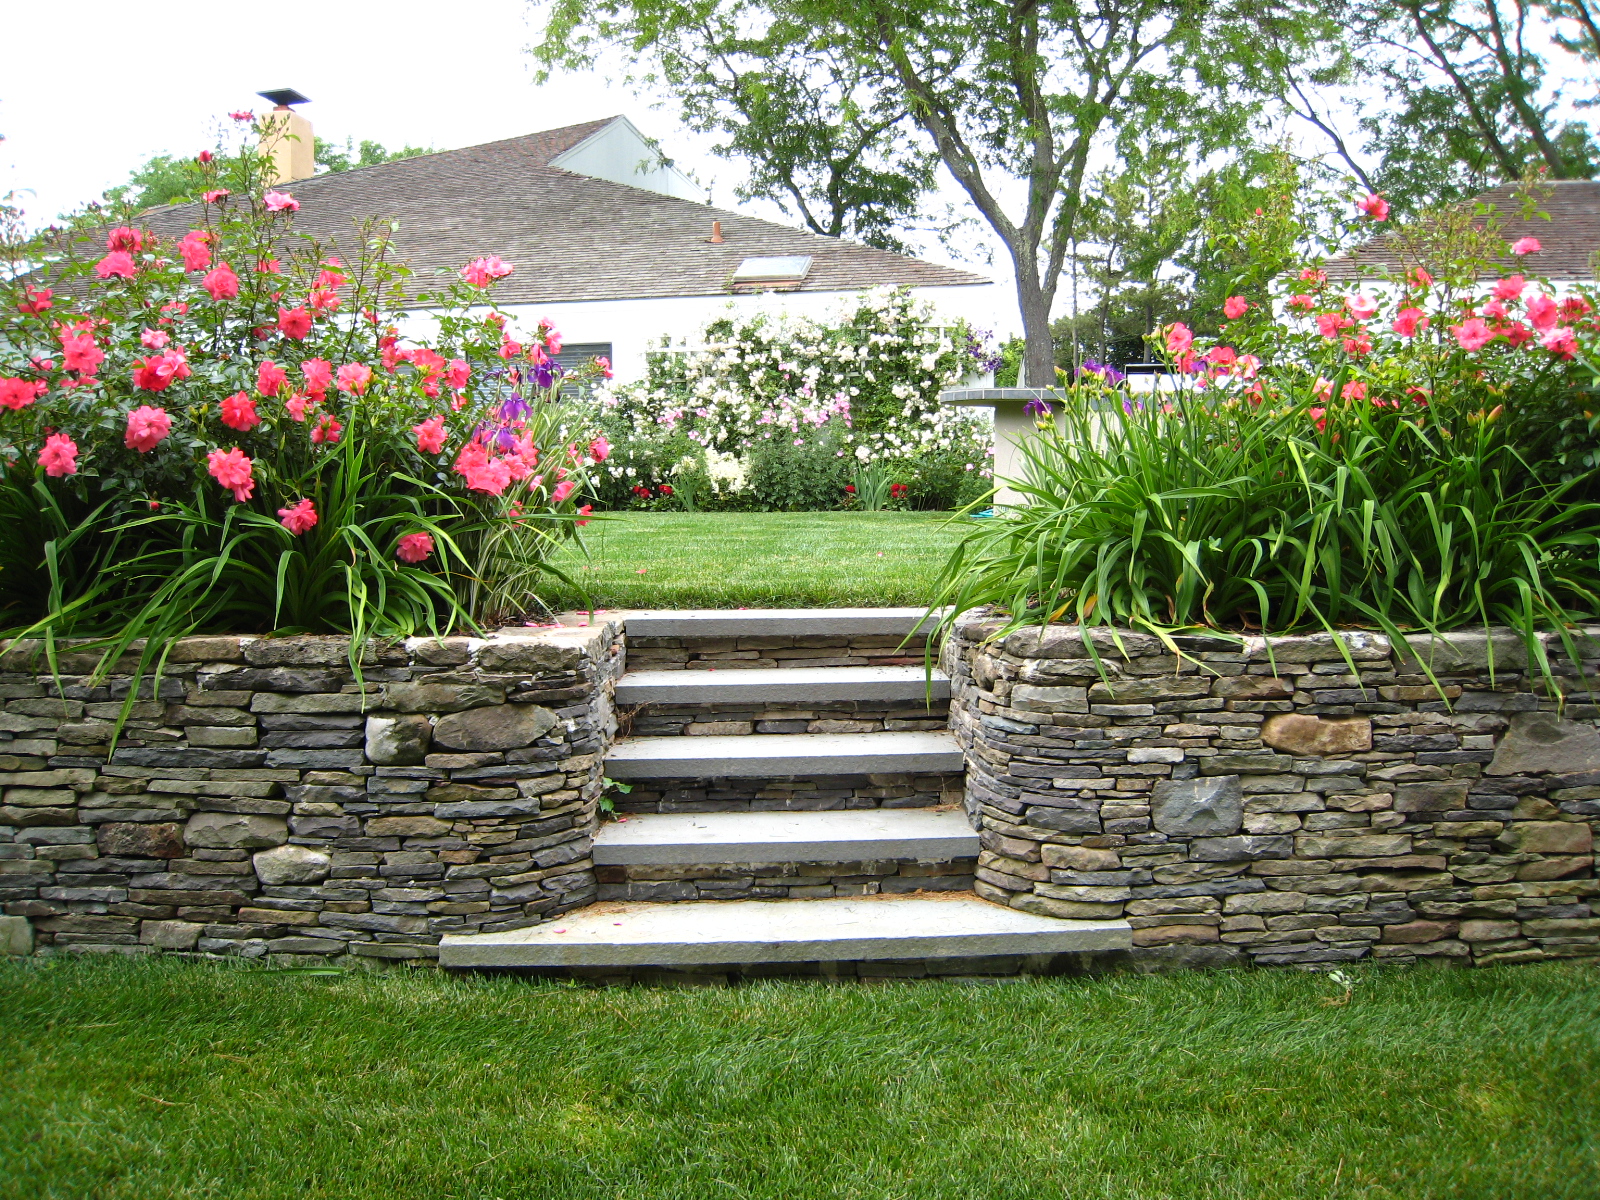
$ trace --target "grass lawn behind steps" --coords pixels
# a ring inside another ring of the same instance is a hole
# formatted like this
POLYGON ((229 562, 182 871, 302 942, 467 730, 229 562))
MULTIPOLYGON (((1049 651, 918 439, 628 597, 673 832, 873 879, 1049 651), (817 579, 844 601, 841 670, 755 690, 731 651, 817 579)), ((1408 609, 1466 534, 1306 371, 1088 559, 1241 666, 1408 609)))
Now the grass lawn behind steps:
MULTIPOLYGON (((553 564, 587 589, 594 604, 601 609, 861 606, 872 607, 924 605, 932 598, 934 581, 957 540, 980 522, 937 512, 685 513, 623 513, 594 518, 583 530, 586 554, 573 548, 560 553, 553 564)), ((555 609, 588 607, 577 592, 551 580, 542 597, 555 609)))
POLYGON ((1589 1200, 1600 1194, 1600 972, 1591 966, 1360 969, 1348 1004, 1329 977, 1282 970, 1031 980, 1002 985, 765 983, 724 990, 591 990, 506 977, 450 977, 428 970, 312 976, 192 962, 58 959, 0 965, 0 1195, 9 1200, 965 1200, 1589 1200))

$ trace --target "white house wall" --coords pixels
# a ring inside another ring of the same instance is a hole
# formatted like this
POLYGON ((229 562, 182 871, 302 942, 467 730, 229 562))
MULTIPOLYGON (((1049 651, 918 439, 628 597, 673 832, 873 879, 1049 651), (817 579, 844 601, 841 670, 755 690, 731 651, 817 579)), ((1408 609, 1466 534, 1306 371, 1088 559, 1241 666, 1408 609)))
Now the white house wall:
MULTIPOLYGON (((740 313, 781 312, 823 320, 853 300, 856 292, 793 292, 729 296, 683 297, 558 303, 505 307, 515 326, 528 333, 544 318, 548 318, 567 343, 611 343, 615 380, 621 384, 645 377, 647 351, 659 348, 664 335, 675 343, 696 340, 704 326, 731 309, 740 313)), ((993 284, 912 289, 913 297, 930 302, 944 323, 963 319, 976 328, 994 331, 997 343, 1015 331, 1006 324, 1010 292, 993 284)), ((435 331, 432 316, 424 312, 409 313, 404 332, 415 339, 429 336, 435 331)))

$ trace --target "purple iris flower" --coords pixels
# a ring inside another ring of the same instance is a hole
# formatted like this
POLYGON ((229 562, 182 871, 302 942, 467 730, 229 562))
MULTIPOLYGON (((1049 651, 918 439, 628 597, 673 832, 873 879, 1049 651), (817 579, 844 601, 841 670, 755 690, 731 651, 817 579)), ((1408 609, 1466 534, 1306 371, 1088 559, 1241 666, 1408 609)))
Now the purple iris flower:
POLYGON ((558 363, 551 361, 535 365, 532 369, 533 380, 540 389, 548 389, 554 386, 556 381, 563 372, 558 363))
POLYGON ((516 438, 514 432, 508 427, 502 427, 494 439, 497 446, 502 452, 510 452, 516 447, 516 438))
POLYGON ((519 393, 512 393, 508 400, 502 403, 500 410, 501 419, 506 422, 510 422, 526 418, 531 410, 530 407, 519 393))
POLYGON ((1126 381, 1126 374, 1110 364, 1102 363, 1095 360, 1086 360, 1078 370, 1076 374, 1077 379, 1081 379, 1086 375, 1094 375, 1100 377, 1105 384, 1114 386, 1126 381))
POLYGON ((1025 404, 1024 410, 1027 415, 1034 416, 1045 416, 1051 414, 1052 408, 1049 403, 1041 399, 1032 399, 1025 404))

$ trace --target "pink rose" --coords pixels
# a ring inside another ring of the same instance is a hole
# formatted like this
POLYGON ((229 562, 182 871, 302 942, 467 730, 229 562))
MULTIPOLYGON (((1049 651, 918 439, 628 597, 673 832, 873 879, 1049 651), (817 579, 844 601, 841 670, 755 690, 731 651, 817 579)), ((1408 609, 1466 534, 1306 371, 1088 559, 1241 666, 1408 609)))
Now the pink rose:
POLYGON ((602 356, 597 356, 594 360, 595 365, 600 369, 603 378, 609 379, 613 378, 612 364, 609 358, 602 356))
POLYGON ((1374 220, 1381 222, 1387 220, 1390 212, 1389 203, 1381 196, 1375 193, 1370 193, 1356 202, 1356 206, 1358 210, 1374 220))
POLYGON ((295 505, 277 510, 281 524, 292 534, 296 536, 303 535, 317 524, 319 519, 312 500, 308 498, 302 498, 295 505))
POLYGON ((299 306, 290 309, 278 308, 277 328, 284 336, 294 340, 302 340, 309 334, 312 324, 311 316, 305 307, 299 306))
POLYGON ((33 404, 45 385, 18 378, 0 377, 0 406, 12 411, 16 411, 33 404))
POLYGON ((1542 332, 1553 328, 1558 322, 1560 313, 1559 306, 1551 296, 1538 294, 1526 302, 1526 315, 1533 328, 1542 332))
POLYGON ((1479 350, 1495 336, 1487 323, 1480 318, 1473 317, 1460 324, 1450 326, 1451 331, 1462 349, 1470 352, 1479 350))
POLYGON ((1363 382, 1357 381, 1349 381, 1342 387, 1340 394, 1342 400, 1355 400, 1366 399, 1368 392, 1367 385, 1363 382))
POLYGON ((1518 299, 1521 295, 1526 285, 1526 281, 1520 273, 1497 282, 1493 290, 1494 297, 1499 300, 1506 301, 1518 299))
POLYGON ((1193 344, 1193 333, 1183 322, 1176 322, 1167 329, 1165 342, 1167 353, 1174 355, 1181 355, 1187 352, 1193 344))
POLYGON ((287 372, 271 360, 265 360, 259 365, 257 375, 257 392, 264 397, 274 397, 287 382, 287 372))
POLYGON ((552 503, 557 504, 564 502, 577 488, 577 484, 571 480, 559 482, 552 491, 552 503))
POLYGON ((330 414, 325 413, 320 416, 310 434, 310 441, 315 444, 321 444, 325 442, 330 444, 337 443, 340 439, 343 427, 339 421, 330 414))
POLYGON ((226 451, 217 448, 208 453, 208 472, 225 488, 231 491, 236 502, 242 503, 251 497, 255 486, 252 460, 236 447, 226 451))
POLYGON ((497 255, 474 259, 461 269, 460 276, 473 287, 486 287, 493 281, 510 275, 514 269, 511 265, 504 262, 497 255))
POLYGON ((442 451, 446 437, 444 425, 446 420, 443 415, 436 415, 413 427, 413 431, 416 436, 419 451, 426 454, 437 454, 442 451))
POLYGON ((371 380, 373 373, 371 367, 363 363, 350 363, 339 366, 336 377, 338 390, 349 393, 353 392, 358 395, 364 394, 371 380))
POLYGON ((1518 239, 1511 247, 1511 254, 1519 256, 1523 256, 1541 252, 1542 248, 1540 241, 1535 237, 1529 236, 1518 239))
POLYGON ((320 396, 325 393, 333 378, 333 367, 330 361, 318 358, 302 361, 301 369, 306 382, 307 392, 320 396))
POLYGON ((97 275, 102 279, 117 278, 132 278, 136 272, 136 266, 130 254, 125 251, 118 250, 109 253, 96 264, 95 269, 97 275))
POLYGON ((170 335, 167 331, 148 328, 142 330, 140 340, 142 345, 148 349, 161 350, 170 342, 170 335))
POLYGON ((1345 305, 1351 316, 1358 320, 1368 320, 1377 312, 1377 303, 1375 299, 1364 294, 1359 294, 1345 299, 1345 305))
POLYGON ((1429 325, 1430 320, 1421 309, 1414 307, 1407 307, 1398 312, 1392 324, 1393 331, 1401 337, 1410 338, 1429 325))
POLYGON ((209 204, 219 204, 232 193, 227 189, 212 189, 203 192, 202 197, 203 202, 209 204))
POLYGON ((428 533, 412 533, 399 538, 396 555, 401 561, 414 565, 425 560, 434 551, 434 541, 428 533))
POLYGON ((286 409, 293 420, 299 424, 305 421, 308 407, 315 405, 315 400, 308 401, 307 397, 300 393, 293 393, 285 402, 286 409))
POLYGON ((298 211, 300 207, 299 202, 289 194, 269 189, 264 195, 263 200, 266 208, 269 212, 298 211))
POLYGON ((221 403, 221 419, 225 425, 239 431, 247 431, 261 423, 254 399, 242 391, 224 399, 221 403))
POLYGON ((139 388, 154 392, 164 391, 176 380, 188 378, 192 372, 181 350, 171 350, 161 355, 152 355, 134 362, 133 383, 139 388))
POLYGON ((1353 320, 1342 313, 1334 312, 1323 312, 1316 315, 1316 321, 1319 332, 1324 338, 1331 340, 1338 337, 1341 330, 1354 324, 1353 320))
POLYGON ((1548 350, 1564 358, 1570 359, 1575 356, 1577 345, 1575 334, 1569 327, 1550 330, 1541 340, 1541 345, 1548 350))
POLYGON ((105 357, 104 352, 98 347, 92 334, 87 332, 62 333, 61 339, 65 367, 86 376, 93 376, 105 357))
POLYGON ((1249 305, 1247 300, 1241 296, 1228 297, 1223 306, 1223 310, 1226 317, 1231 320, 1240 318, 1247 312, 1249 305))
POLYGON ((610 453, 611 447, 605 436, 601 434, 590 443, 590 455, 595 463, 604 462, 610 453))
POLYGON ((214 301, 219 301, 236 298, 240 289, 239 277, 225 261, 209 272, 202 278, 201 285, 214 301))
POLYGON ((209 235, 201 230, 191 230, 178 242, 177 249, 187 271, 205 270, 211 263, 211 251, 208 244, 209 235))
POLYGON ((39 454, 37 460, 48 476, 55 477, 69 476, 77 473, 77 462, 78 448, 75 442, 65 434, 56 433, 49 436, 39 454))
POLYGON ((125 446, 147 454, 170 433, 172 423, 169 414, 159 407, 141 406, 128 413, 125 437, 125 446))
POLYGON ((464 359, 451 359, 443 375, 444 381, 449 387, 459 390, 466 387, 470 377, 470 366, 464 359))

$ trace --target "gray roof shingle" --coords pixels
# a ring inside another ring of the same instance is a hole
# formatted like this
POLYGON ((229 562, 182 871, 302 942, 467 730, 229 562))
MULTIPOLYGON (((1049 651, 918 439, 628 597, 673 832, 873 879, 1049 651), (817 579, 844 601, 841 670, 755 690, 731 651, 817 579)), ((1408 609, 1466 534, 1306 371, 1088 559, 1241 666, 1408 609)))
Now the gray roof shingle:
MULTIPOLYGON (((1516 270, 1560 281, 1589 281, 1597 278, 1594 257, 1600 249, 1600 180, 1560 180, 1542 184, 1537 210, 1549 216, 1523 217, 1522 185, 1509 183, 1485 192, 1466 203, 1484 205, 1494 210, 1501 234, 1509 243, 1530 235, 1542 244, 1542 252, 1522 258, 1505 257, 1495 261, 1488 277, 1516 270)), ((1376 271, 1397 272, 1402 266, 1393 233, 1383 233, 1355 249, 1329 260, 1325 267, 1331 279, 1350 280, 1376 271)))
MULTIPOLYGON (((300 180, 282 187, 301 202, 294 228, 321 238, 351 242, 354 222, 371 216, 398 220, 393 253, 419 273, 418 287, 427 287, 437 270, 454 270, 478 255, 497 254, 517 268, 495 291, 501 304, 730 295, 730 277, 744 257, 810 254, 813 264, 801 292, 853 290, 879 285, 958 286, 990 283, 981 276, 847 241, 824 237, 738 213, 555 168, 549 161, 611 123, 605 119, 486 144, 300 180), (708 243, 713 219, 721 221, 723 243, 708 243)), ((191 226, 197 205, 176 205, 148 211, 140 221, 158 233, 178 235, 191 226)))

